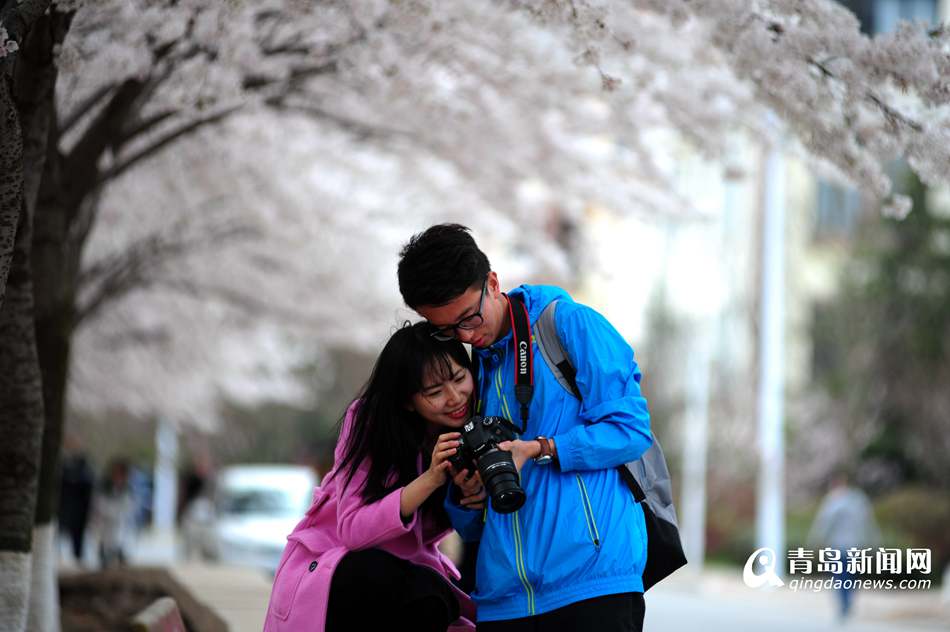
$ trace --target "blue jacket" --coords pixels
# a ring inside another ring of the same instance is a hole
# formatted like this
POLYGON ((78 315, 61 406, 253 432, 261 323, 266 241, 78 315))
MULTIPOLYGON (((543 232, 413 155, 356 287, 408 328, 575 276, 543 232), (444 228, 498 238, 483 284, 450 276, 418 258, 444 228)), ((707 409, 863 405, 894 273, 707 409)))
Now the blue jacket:
MULTIPOLYGON (((559 385, 536 346, 532 344, 535 388, 524 439, 542 435, 555 438, 560 466, 524 463, 520 480, 528 498, 523 508, 511 514, 499 514, 490 509, 470 510, 456 505, 453 493, 447 496, 446 507, 454 527, 466 541, 480 540, 474 594, 479 621, 504 620, 541 614, 581 600, 611 594, 643 591, 642 574, 646 559, 646 533, 643 512, 614 468, 641 456, 652 443, 647 405, 639 386, 641 376, 631 348, 606 319, 591 308, 575 303, 560 287, 523 285, 509 293, 523 297, 533 326, 545 306, 557 298, 556 329, 577 372, 576 381, 584 400, 580 402, 559 385)), ((504 416, 520 425, 519 407, 514 394, 514 356, 511 332, 487 349, 475 349, 473 361, 481 363, 479 391, 481 414, 504 416)))

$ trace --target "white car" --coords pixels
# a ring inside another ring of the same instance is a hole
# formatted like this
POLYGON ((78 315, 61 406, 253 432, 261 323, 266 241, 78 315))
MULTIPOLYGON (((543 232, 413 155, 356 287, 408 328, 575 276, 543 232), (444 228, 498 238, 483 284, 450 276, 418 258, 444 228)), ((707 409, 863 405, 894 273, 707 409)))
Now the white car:
POLYGON ((183 517, 183 531, 187 557, 197 553, 204 558, 224 563, 257 568, 274 574, 286 543, 286 538, 303 516, 311 501, 314 488, 319 482, 315 473, 310 467, 279 465, 241 465, 227 467, 221 470, 216 479, 212 500, 204 497, 194 500, 183 517))

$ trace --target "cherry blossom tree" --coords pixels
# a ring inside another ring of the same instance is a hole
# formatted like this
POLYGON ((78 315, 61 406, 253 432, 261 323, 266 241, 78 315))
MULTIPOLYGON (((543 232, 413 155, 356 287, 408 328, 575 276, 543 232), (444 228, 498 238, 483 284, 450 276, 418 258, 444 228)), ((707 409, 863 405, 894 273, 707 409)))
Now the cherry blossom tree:
MULTIPOLYGON (((339 269, 317 244, 333 249, 347 243, 377 244, 374 230, 403 220, 407 206, 394 203, 393 193, 371 195, 422 180, 435 193, 434 168, 466 202, 453 212, 442 197, 413 206, 419 217, 453 217, 523 231, 519 238, 548 245, 555 261, 558 244, 538 228, 537 207, 518 203, 525 182, 532 182, 570 216, 591 202, 622 212, 686 214, 691 210, 672 185, 670 164, 684 141, 729 168, 728 140, 737 133, 776 142, 790 134, 812 158, 890 202, 893 213, 906 212, 904 200, 892 197, 881 163, 903 151, 919 169, 939 178, 943 147, 930 147, 923 126, 940 136, 939 89, 921 78, 942 66, 942 31, 907 25, 895 34, 871 40, 859 32, 855 17, 833 2, 726 4, 721 12, 716 3, 518 2, 445 6, 420 1, 402 3, 364 2, 316 16, 276 1, 244 13, 234 7, 214 13, 216 51, 233 51, 226 38, 265 32, 269 41, 248 65, 244 57, 190 65, 182 81, 212 85, 184 98, 170 68, 154 73, 169 83, 148 93, 171 104, 142 101, 143 111, 171 111, 191 133, 210 111, 231 113, 239 102, 256 133, 243 150, 236 139, 220 172, 200 179, 198 167, 182 171, 176 187, 215 190, 208 182, 226 182, 213 197, 240 190, 241 205, 224 210, 225 225, 205 222, 194 238, 176 239, 186 220, 162 222, 144 234, 114 230, 124 220, 137 229, 151 225, 146 217, 175 218, 127 197, 107 224, 118 249, 101 262, 91 252, 84 265, 82 319, 144 284, 194 304, 210 297, 253 309, 266 305, 312 340, 358 339, 356 322, 377 322, 395 294, 381 282, 378 309, 356 309, 344 315, 317 299, 308 305, 293 288, 335 285, 345 306, 360 302, 342 294, 352 287, 363 301, 377 301, 346 278, 388 268, 374 259, 364 270, 347 258, 339 269), (233 249, 232 276, 221 282, 205 269, 202 258, 220 262, 223 252, 179 258, 184 243, 201 243, 200 233, 215 225, 231 236, 258 235, 233 249), (335 190, 337 178, 364 173, 360 195, 348 199, 335 190), (393 185, 356 161, 362 155, 392 166, 393 185), (259 165, 276 165, 289 154, 304 172, 291 178, 287 166, 277 178, 259 165), (150 273, 141 253, 160 250, 164 243, 168 260, 150 273), (765 118, 770 109, 783 118, 785 131, 770 132, 765 118), (912 87, 927 93, 915 101, 896 89, 912 87), (352 220, 342 224, 332 211, 346 208, 352 220), (927 60, 897 64, 914 50, 927 60), (318 48, 319 70, 305 66, 318 48), (308 253, 289 261, 272 253, 308 253), (317 120, 312 129, 291 111, 317 120), (253 81, 238 79, 256 67, 253 81), (123 255, 123 239, 136 246, 123 255), (190 264, 173 275, 167 267, 190 264), (238 168, 239 155, 254 157, 238 168), (246 191, 235 181, 256 183, 246 191), (275 217, 274 200, 285 200, 275 217), (306 170, 326 174, 315 181, 306 170), (161 268, 163 280, 148 279, 161 268)), ((155 50, 165 51, 158 68, 192 37, 176 4, 142 19, 130 13, 121 31, 131 33, 121 46, 133 69, 155 63, 155 50), (144 54, 135 26, 157 33, 144 54)), ((118 54, 111 47, 82 54, 84 28, 77 22, 75 47, 63 51, 73 71, 69 94, 84 105, 100 91, 93 80, 118 54)), ((239 126, 205 130, 200 145, 221 146, 221 130, 245 139, 239 126)), ((197 407, 180 398, 181 406, 202 419, 212 417, 210 400, 197 407)), ((203 202, 182 200, 173 204, 189 217, 203 202)), ((191 24, 203 23, 206 5, 193 2, 191 24)), ((97 388, 76 389, 77 401, 92 402, 97 388)), ((126 162, 119 156, 117 174, 112 195, 120 189, 126 162)), ((135 176, 170 169, 156 161, 135 176)), ((389 238, 389 260, 400 239, 389 238)), ((104 328, 118 336, 116 323, 104 328)), ((141 152, 130 152, 133 167, 141 152)))
MULTIPOLYGON (((752 88, 756 101, 780 116, 786 129, 810 156, 885 203, 884 212, 902 218, 911 209, 908 197, 892 195, 892 185, 883 168, 886 162, 903 157, 927 185, 945 184, 950 158, 950 126, 945 109, 950 94, 944 79, 950 68, 950 32, 946 26, 902 22, 895 31, 871 38, 861 33, 857 18, 839 3, 822 0, 690 1, 638 0, 631 5, 663 17, 683 33, 698 30, 706 48, 731 69, 733 76, 752 88)), ((543 21, 569 25, 577 31, 592 63, 609 56, 622 44, 628 23, 616 10, 618 2, 569 0, 526 3, 543 21)))
MULTIPOLYGON (((522 204, 524 182, 531 181, 547 196, 541 207, 555 206, 576 217, 586 204, 596 202, 632 212, 689 212, 686 202, 664 186, 665 178, 647 145, 649 131, 671 126, 662 114, 625 117, 603 102, 602 75, 578 63, 560 33, 549 33, 528 14, 492 4, 457 7, 448 13, 420 4, 362 3, 348 16, 356 25, 335 33, 322 21, 306 30, 351 43, 335 47, 334 70, 311 75, 282 97, 277 108, 270 97, 245 105, 245 132, 238 122, 204 130, 194 150, 224 146, 221 130, 236 138, 227 154, 173 172, 181 176, 175 189, 203 191, 205 199, 240 199, 240 208, 231 208, 229 221, 245 224, 235 233, 257 236, 226 255, 218 250, 167 262, 171 265, 199 262, 174 274, 160 266, 142 265, 144 252, 182 253, 174 233, 207 204, 197 199, 163 192, 156 199, 183 212, 180 221, 141 202, 142 173, 168 172, 171 164, 156 158, 136 174, 136 192, 124 197, 118 213, 107 212, 109 192, 94 208, 102 211, 110 241, 120 243, 115 252, 95 246, 89 249, 76 312, 84 323, 107 302, 116 304, 126 292, 146 285, 154 298, 158 288, 197 309, 196 298, 216 297, 245 308, 264 305, 308 331, 311 341, 380 341, 378 325, 398 299, 388 271, 409 231, 387 228, 385 266, 374 256, 379 227, 403 225, 406 209, 413 208, 420 230, 426 223, 452 217, 517 242, 536 244, 529 256, 564 273, 563 255, 537 218, 538 205, 522 204), (341 304, 360 306, 344 315, 318 298, 308 305, 293 288, 327 287, 337 273, 341 304), (365 269, 344 258, 338 268, 319 246, 367 245, 365 269), (235 258, 227 279, 212 279, 220 267, 204 268, 209 256, 219 263, 225 255, 235 258), (404 204, 396 191, 425 182, 404 204), (275 179, 273 166, 292 154, 294 161, 275 179), (368 320, 378 328, 368 339, 355 324, 368 320), (293 128, 288 121, 291 111, 316 121, 308 129, 300 116, 293 128), (384 278, 368 293, 359 279, 384 278), (344 223, 332 212, 346 208, 350 219, 344 223), (292 246, 274 245, 285 230, 292 246), (627 140, 622 146, 612 140, 619 131, 627 140), (291 261, 273 253, 301 253, 291 261), (236 279, 244 281, 240 287, 226 287, 236 279), (149 247, 124 250, 127 243, 149 247), (275 200, 283 209, 275 216, 275 200)), ((143 400, 153 395, 167 413, 209 420, 218 388, 202 388, 194 380, 192 393, 207 393, 206 402, 170 397, 161 389, 125 388, 106 391, 115 399, 119 391, 139 400, 132 409, 144 414, 143 400)), ((78 83, 68 91, 84 104, 98 89, 82 85, 83 78, 102 75, 84 68, 113 63, 109 51, 84 55, 66 49, 62 56, 73 61, 78 83)), ((655 54, 660 56, 663 21, 646 14, 655 54)), ((75 403, 94 401, 97 390, 86 381, 73 390, 75 403)), ((665 64, 699 82, 686 61, 693 52, 665 64)), ((720 80, 732 103, 744 103, 743 88, 720 80)), ((135 326, 126 340, 171 340, 141 333, 150 326, 135 326)), ((90 336, 86 354, 117 349, 90 336)), ((187 341, 192 353, 180 357, 222 358, 187 341)), ((101 327, 114 339, 122 329, 110 321, 101 327)), ((200 373, 226 380, 227 368, 200 373)), ((83 20, 76 20, 74 36, 84 33, 83 20)), ((128 368, 115 372, 131 379, 137 373, 128 368)), ((186 381, 191 372, 169 371, 186 381)), ((117 178, 111 196, 125 186, 117 178)), ((107 367, 114 363, 90 362, 90 366, 107 367)), ((175 311, 167 307, 150 315, 175 311)))

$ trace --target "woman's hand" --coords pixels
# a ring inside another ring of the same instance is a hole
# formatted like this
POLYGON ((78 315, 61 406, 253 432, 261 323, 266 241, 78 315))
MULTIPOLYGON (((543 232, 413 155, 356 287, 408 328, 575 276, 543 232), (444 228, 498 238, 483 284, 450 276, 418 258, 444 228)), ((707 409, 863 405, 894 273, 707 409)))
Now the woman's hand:
POLYGON ((512 441, 505 441, 498 444, 499 449, 511 452, 516 469, 520 472, 525 462, 529 459, 537 457, 541 452, 541 448, 540 443, 536 440, 525 441, 517 439, 512 441))
POLYGON ((429 468, 406 486, 401 492, 400 501, 400 513, 404 522, 408 523, 414 513, 430 495, 445 484, 449 479, 451 472, 451 464, 446 460, 458 450, 460 432, 451 432, 440 435, 433 450, 429 468))
POLYGON ((447 459, 456 453, 458 449, 460 434, 459 432, 449 432, 439 436, 436 444, 433 449, 432 456, 429 468, 426 473, 437 487, 440 487, 448 481, 451 473, 450 469, 451 465, 447 459))
POLYGON ((453 477, 453 481, 460 489, 462 493, 462 497, 460 501, 460 505, 469 509, 480 509, 484 508, 487 495, 478 472, 473 475, 469 475, 469 470, 465 469, 458 473, 453 477))

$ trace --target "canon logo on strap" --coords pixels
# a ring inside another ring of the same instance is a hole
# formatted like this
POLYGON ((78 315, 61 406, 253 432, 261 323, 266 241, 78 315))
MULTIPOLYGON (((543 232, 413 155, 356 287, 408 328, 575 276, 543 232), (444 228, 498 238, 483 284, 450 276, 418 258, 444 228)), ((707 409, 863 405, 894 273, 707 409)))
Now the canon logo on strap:
POLYGON ((521 341, 519 344, 519 358, 520 370, 523 374, 527 372, 527 355, 528 345, 527 341, 521 341))

